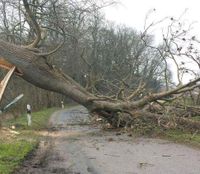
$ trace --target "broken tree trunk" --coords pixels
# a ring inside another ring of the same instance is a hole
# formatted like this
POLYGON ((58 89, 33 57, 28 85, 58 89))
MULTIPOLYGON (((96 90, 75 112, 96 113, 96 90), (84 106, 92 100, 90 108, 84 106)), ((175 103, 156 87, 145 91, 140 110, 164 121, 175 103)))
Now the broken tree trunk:
POLYGON ((0 101, 1 101, 5 90, 8 83, 11 77, 15 70, 15 66, 13 66, 8 72, 4 78, 0 83, 0 101))

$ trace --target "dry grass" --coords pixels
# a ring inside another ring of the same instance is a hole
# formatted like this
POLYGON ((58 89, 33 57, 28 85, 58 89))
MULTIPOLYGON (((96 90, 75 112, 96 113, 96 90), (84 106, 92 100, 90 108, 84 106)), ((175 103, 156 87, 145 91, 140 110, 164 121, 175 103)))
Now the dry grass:
POLYGON ((20 133, 11 129, 4 127, 0 129, 0 142, 5 142, 6 141, 7 142, 12 140, 17 137, 17 135, 21 134, 20 133))

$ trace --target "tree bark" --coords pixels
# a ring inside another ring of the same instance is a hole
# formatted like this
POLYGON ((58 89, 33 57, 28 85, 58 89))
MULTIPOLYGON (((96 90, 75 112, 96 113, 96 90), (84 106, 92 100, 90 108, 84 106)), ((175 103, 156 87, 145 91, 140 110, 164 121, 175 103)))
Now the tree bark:
POLYGON ((138 116, 136 110, 141 109, 146 105, 153 101, 169 96, 172 94, 178 94, 185 91, 193 89, 193 87, 199 86, 198 82, 200 78, 193 81, 185 85, 180 86, 174 89, 168 91, 155 94, 150 94, 137 101, 125 100, 116 100, 106 97, 98 97, 90 93, 76 82, 69 76, 64 74, 59 70, 48 64, 45 57, 36 54, 33 50, 19 46, 0 40, 0 57, 4 59, 9 63, 16 66, 17 71, 21 73, 21 77, 25 80, 29 82, 38 87, 63 94, 69 97, 78 103, 84 106, 91 112, 97 113, 104 117, 110 122, 112 123, 112 119, 119 116, 119 112, 128 114, 134 118, 138 116))
POLYGON ((21 72, 21 77, 25 80, 29 82, 38 87, 56 92, 67 95, 77 102, 83 105, 86 101, 87 103, 87 98, 91 96, 93 96, 87 92, 87 91, 72 79, 70 77, 55 69, 51 66, 47 64, 44 57, 37 56, 34 52, 26 48, 8 43, 3 41, 0 41, 0 57, 4 58, 7 61, 15 66, 16 66, 18 71, 21 72))
POLYGON ((21 73, 21 77, 25 80, 29 82, 38 87, 60 93, 65 95, 69 97, 78 103, 85 106, 91 111, 96 110, 122 111, 128 111, 136 108, 141 105, 143 105, 147 102, 140 101, 138 102, 120 101, 115 101, 111 99, 105 98, 99 98, 90 93, 86 91, 86 89, 81 86, 70 77, 64 74, 60 71, 47 64, 45 60, 45 57, 39 56, 32 51, 32 50, 3 41, 0 41, 0 57, 4 58, 7 61, 11 64, 17 67, 17 70, 21 73))

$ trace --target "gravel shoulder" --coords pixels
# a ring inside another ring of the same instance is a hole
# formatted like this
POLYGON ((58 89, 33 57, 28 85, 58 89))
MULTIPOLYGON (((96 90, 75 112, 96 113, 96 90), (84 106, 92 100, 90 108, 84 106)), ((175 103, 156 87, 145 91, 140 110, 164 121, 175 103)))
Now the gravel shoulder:
POLYGON ((49 138, 49 142, 41 142, 40 147, 36 153, 34 158, 28 161, 24 164, 24 168, 19 173, 46 174, 51 174, 55 173, 64 174, 200 174, 200 150, 191 148, 183 145, 173 143, 166 140, 146 138, 138 138, 130 137, 125 134, 119 135, 117 136, 115 132, 105 132, 90 124, 88 114, 86 109, 80 106, 58 111, 53 114, 50 120, 50 131, 46 133, 49 138))

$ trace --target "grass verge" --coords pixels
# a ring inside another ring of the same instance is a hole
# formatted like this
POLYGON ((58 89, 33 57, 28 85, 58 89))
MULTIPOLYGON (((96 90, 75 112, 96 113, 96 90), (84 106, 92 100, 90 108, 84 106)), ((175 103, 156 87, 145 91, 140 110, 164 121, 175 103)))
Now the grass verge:
POLYGON ((175 130, 168 130, 163 133, 163 136, 166 138, 179 143, 183 143, 189 145, 200 148, 200 134, 197 132, 189 132, 173 129, 175 130))
POLYGON ((23 115, 15 119, 8 120, 2 123, 3 127, 1 131, 0 138, 0 174, 9 174, 13 172, 26 158, 37 146, 41 137, 41 136, 38 132, 47 128, 47 124, 50 116, 56 109, 54 108, 50 108, 52 109, 45 109, 41 111, 33 113, 32 114, 32 126, 28 127, 27 124, 26 115, 23 115), (10 128, 14 126, 15 128, 14 130, 8 129, 10 128))
POLYGON ((164 129, 155 125, 154 126, 150 125, 146 126, 145 126, 135 129, 133 129, 133 134, 137 136, 143 136, 148 137, 166 139, 175 142, 179 143, 184 144, 195 147, 200 148, 200 133, 197 131, 191 131, 180 129, 164 129))

